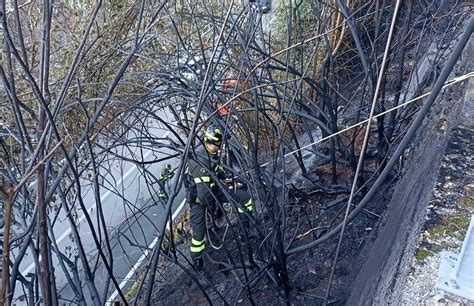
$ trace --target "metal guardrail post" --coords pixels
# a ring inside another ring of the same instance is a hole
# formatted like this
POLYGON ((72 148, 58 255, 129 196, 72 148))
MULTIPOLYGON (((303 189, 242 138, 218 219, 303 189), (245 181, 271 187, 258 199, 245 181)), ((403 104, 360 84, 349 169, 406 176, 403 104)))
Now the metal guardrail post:
MULTIPOLYGON (((452 286, 456 288, 460 288, 457 282, 458 276, 461 268, 461 264, 464 263, 463 259, 465 255, 469 255, 472 256, 472 254, 466 254, 466 250, 467 250, 469 245, 472 248, 471 244, 474 245, 474 235, 473 231, 474 223, 474 215, 472 215, 471 218, 470 224, 463 243, 462 248, 457 261, 453 270, 451 274, 450 281, 452 286)), ((474 269, 474 266, 471 268, 474 269)))

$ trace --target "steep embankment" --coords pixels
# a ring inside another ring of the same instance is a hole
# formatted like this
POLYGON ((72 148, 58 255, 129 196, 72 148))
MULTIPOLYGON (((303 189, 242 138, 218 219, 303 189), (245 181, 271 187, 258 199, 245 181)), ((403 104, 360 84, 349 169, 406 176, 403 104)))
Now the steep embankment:
MULTIPOLYGON (((411 266, 412 260, 419 243, 419 238, 425 219, 427 206, 433 195, 433 191, 439 172, 439 168, 446 148, 453 130, 458 124, 465 103, 470 105, 472 101, 472 95, 465 95, 468 81, 461 84, 450 87, 442 91, 430 113, 417 133, 410 150, 404 154, 407 161, 404 173, 395 188, 394 193, 387 211, 379 227, 377 238, 373 244, 366 246, 368 255, 356 278, 347 305, 372 304, 384 304, 391 303, 396 305, 401 303, 402 295, 411 266)), ((449 79, 473 71, 474 44, 471 38, 462 55, 449 79)))

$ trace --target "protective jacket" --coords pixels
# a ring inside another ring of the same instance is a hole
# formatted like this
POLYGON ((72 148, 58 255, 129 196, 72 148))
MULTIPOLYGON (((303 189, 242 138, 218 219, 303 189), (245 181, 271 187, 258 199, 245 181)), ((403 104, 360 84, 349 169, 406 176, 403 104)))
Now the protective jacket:
POLYGON ((211 192, 216 190, 216 185, 215 178, 220 179, 224 179, 224 173, 220 166, 219 158, 217 153, 213 154, 207 151, 204 143, 200 143, 191 155, 189 162, 189 178, 192 191, 197 198, 197 202, 205 205, 206 206, 210 205, 215 201, 211 192))
MULTIPOLYGON (((221 189, 226 187, 216 184, 215 179, 224 179, 224 173, 219 162, 218 154, 213 154, 207 151, 204 144, 199 144, 191 155, 189 162, 189 184, 187 188, 188 201, 191 209, 190 218, 193 233, 190 248, 192 258, 196 261, 201 259, 202 253, 205 249, 206 215, 206 210, 213 212, 219 211, 216 204, 216 200, 221 203, 231 202, 225 196, 221 189)), ((244 223, 248 224, 248 219, 246 214, 252 213, 252 200, 250 195, 247 191, 238 190, 234 193, 229 189, 229 193, 233 194, 233 198, 238 203, 237 212, 242 216, 244 223)))

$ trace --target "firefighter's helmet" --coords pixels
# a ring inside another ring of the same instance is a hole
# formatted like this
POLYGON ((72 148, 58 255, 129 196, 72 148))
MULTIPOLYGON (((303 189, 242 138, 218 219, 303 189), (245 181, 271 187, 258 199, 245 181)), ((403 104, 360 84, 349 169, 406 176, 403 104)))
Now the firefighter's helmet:
POLYGON ((221 130, 218 126, 214 124, 210 124, 207 129, 204 136, 204 140, 209 143, 217 145, 220 145, 220 143, 222 140, 222 134, 221 130))

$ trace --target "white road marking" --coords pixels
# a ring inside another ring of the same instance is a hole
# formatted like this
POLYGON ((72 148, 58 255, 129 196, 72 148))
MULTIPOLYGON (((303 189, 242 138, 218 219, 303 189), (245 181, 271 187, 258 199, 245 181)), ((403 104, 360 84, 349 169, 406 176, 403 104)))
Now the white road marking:
MULTIPOLYGON (((117 182, 116 184, 101 197, 101 203, 111 194, 113 189, 117 189, 130 174, 131 174, 138 168, 135 163, 117 182)), ((72 230, 70 226, 66 231, 64 231, 60 237, 56 239, 56 243, 58 244, 66 238, 72 230)), ((33 261, 22 273, 22 275, 25 276, 35 267, 35 263, 33 261)), ((86 210, 89 215, 96 207, 96 203, 95 202, 89 209, 86 210)), ((76 225, 79 225, 85 218, 85 213, 77 221, 76 225)), ((144 154, 143 159, 144 160, 152 153, 151 149, 144 154)), ((168 130, 162 137, 166 137, 170 133, 168 130)))
MULTIPOLYGON (((138 269, 146 258, 150 252, 151 249, 153 249, 158 241, 158 237, 155 237, 154 239, 139 259, 125 277, 119 285, 120 290, 121 289, 125 286, 127 282, 131 280, 133 275, 137 272, 138 269)), ((174 212, 172 216, 172 220, 173 220, 178 216, 185 204, 186 200, 187 199, 184 199, 174 212)), ((106 303, 109 305, 113 305, 113 301, 117 296, 119 291, 115 290, 106 303)), ((167 227, 169 227, 169 220, 168 223, 167 227)))

